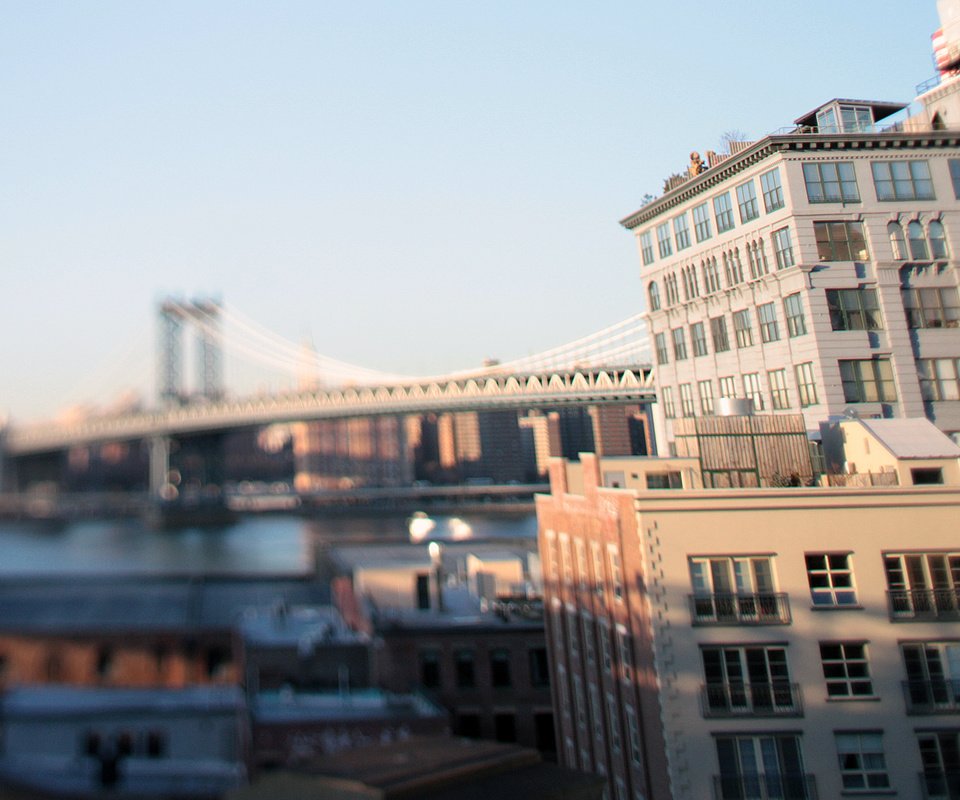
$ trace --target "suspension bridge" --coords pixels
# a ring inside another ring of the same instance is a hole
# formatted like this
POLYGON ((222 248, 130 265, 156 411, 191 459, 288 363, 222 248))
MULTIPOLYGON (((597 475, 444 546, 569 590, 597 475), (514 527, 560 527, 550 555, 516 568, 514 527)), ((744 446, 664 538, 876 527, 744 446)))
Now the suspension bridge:
POLYGON ((157 406, 149 409, 136 408, 7 427, 2 449, 13 457, 60 450, 85 444, 212 432, 284 422, 420 413, 557 407, 572 404, 598 404, 651 401, 655 395, 645 321, 638 314, 580 338, 536 354, 438 375, 404 375, 375 370, 336 359, 279 336, 229 305, 211 300, 190 301, 166 300, 159 306, 160 342, 157 406), (223 388, 223 362, 227 356, 295 377, 296 389, 234 397, 223 388), (194 333, 198 378, 195 391, 185 389, 183 332, 194 333))

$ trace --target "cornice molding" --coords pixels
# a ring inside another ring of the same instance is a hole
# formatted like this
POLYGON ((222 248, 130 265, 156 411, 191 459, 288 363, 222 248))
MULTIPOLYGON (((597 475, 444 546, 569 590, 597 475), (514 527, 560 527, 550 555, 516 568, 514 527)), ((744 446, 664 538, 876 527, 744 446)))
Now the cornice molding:
POLYGON ((632 230, 693 198, 776 153, 822 152, 832 154, 837 151, 883 149, 910 149, 936 147, 960 147, 960 131, 928 131, 913 132, 901 131, 880 133, 848 134, 793 134, 768 136, 736 155, 682 184, 636 212, 620 220, 622 227, 632 230))

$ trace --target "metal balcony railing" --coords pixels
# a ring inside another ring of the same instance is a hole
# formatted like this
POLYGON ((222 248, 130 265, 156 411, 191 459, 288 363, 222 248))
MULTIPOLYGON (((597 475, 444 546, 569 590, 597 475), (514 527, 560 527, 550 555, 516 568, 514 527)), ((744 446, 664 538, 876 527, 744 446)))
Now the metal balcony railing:
POLYGON ((960 713, 960 680, 952 679, 923 679, 902 681, 907 710, 908 714, 943 714, 960 713))
POLYGON ((768 593, 746 594, 716 593, 689 595, 693 625, 766 625, 789 624, 791 620, 789 600, 787 593, 768 593))
POLYGON ((894 621, 911 620, 960 620, 960 588, 940 588, 924 589, 897 589, 887 591, 890 620, 894 621))
POLYGON ((794 717, 803 715, 802 696, 798 684, 786 682, 758 683, 743 683, 730 682, 717 684, 706 684, 701 686, 701 709, 704 717, 713 718, 752 717, 794 717))
POLYGON ((752 775, 714 776, 714 800, 818 800, 815 777, 811 774, 786 773, 769 775, 752 775))
POLYGON ((957 800, 960 796, 960 771, 940 771, 928 770, 919 774, 922 796, 926 800, 957 800))

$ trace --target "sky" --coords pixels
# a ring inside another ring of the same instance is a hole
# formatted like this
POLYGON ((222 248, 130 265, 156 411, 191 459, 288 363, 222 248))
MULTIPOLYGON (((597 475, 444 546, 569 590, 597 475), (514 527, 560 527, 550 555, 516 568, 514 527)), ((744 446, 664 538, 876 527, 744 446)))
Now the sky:
MULTIPOLYGON (((166 296, 218 298, 291 342, 309 340, 322 354, 384 371, 425 376, 538 353, 612 324, 643 310, 634 236, 618 224, 671 174, 686 169, 691 151, 719 150, 722 133, 735 129, 758 139, 833 97, 912 101, 916 85, 934 75, 929 36, 938 26, 935 0, 860 0, 715 4, 691 0, 582 3, 560 0, 265 2, 0 0, 0 413, 14 423, 50 417, 71 403, 108 404, 120 391, 135 390, 152 402, 158 303, 166 296)), ((227 383, 240 387, 227 362, 227 383)))

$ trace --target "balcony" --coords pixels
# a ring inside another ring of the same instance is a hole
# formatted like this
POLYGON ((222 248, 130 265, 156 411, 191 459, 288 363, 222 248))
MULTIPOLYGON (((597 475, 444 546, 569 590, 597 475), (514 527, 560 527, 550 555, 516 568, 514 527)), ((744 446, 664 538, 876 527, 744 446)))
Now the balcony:
POLYGON ((960 589, 952 588, 918 589, 897 589, 887 591, 890 620, 896 621, 960 620, 960 589))
POLYGON ((701 710, 704 718, 779 717, 797 717, 803 715, 802 697, 798 684, 785 682, 761 683, 730 683, 706 684, 701 686, 701 710))
POLYGON ((929 770, 919 774, 922 796, 926 800, 955 800, 960 797, 960 771, 937 771, 929 770))
POLYGON ((815 776, 811 774, 775 774, 773 775, 746 775, 714 776, 714 800, 817 800, 817 794, 815 776))
POLYGON ((791 616, 788 595, 784 593, 739 594, 724 593, 689 595, 692 619, 692 624, 696 626, 715 625, 783 625, 791 623, 791 616))
POLYGON ((953 714, 960 713, 960 680, 938 679, 936 680, 908 680, 902 682, 903 689, 906 702, 907 713, 913 715, 946 714, 953 714))

